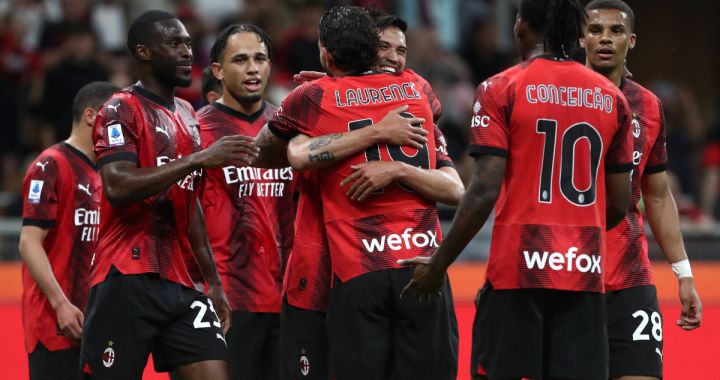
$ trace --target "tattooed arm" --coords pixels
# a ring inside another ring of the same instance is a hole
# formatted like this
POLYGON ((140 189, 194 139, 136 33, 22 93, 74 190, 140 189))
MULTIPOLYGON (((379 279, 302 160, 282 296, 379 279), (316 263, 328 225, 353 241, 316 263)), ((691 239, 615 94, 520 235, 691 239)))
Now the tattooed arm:
POLYGON ((419 118, 406 118, 400 115, 408 106, 401 106, 387 114, 379 123, 345 133, 330 134, 311 138, 305 135, 296 135, 288 144, 287 157, 290 164, 295 170, 306 170, 320 168, 345 159, 373 145, 383 143, 414 147, 420 149, 427 140, 424 136, 428 133, 423 128, 414 125, 421 124, 426 120, 419 118))

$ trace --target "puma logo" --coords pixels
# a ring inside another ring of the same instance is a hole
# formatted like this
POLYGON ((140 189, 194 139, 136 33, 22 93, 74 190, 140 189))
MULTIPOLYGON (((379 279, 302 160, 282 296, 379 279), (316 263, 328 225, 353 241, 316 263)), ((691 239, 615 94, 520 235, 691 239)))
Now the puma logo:
POLYGON ((106 107, 109 109, 113 109, 117 114, 117 109, 119 108, 120 104, 114 105, 110 104, 106 107))
POLYGON ((155 128, 156 132, 158 132, 162 133, 166 135, 169 140, 170 138, 169 133, 167 129, 169 127, 165 126, 161 127, 156 126, 155 128))
POLYGON ((36 166, 41 167, 42 171, 45 172, 45 167, 48 163, 50 161, 46 161, 44 162, 36 162, 36 166))
POLYGON ((83 191, 88 195, 91 196, 92 194, 89 188, 89 183, 88 185, 78 184, 78 189, 82 190, 83 191))
POLYGON ((655 348, 655 351, 660 357, 661 362, 663 358, 663 354, 662 352, 659 348, 655 348))

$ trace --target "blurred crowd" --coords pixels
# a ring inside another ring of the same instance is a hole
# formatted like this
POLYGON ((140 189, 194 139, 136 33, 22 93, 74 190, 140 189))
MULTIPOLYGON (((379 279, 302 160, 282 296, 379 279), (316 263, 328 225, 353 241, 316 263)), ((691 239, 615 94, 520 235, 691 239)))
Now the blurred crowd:
MULTIPOLYGON (((0 0, 0 114, 3 132, 0 141, 0 216, 18 216, 22 213, 21 184, 26 167, 41 150, 69 136, 72 99, 79 88, 92 80, 109 80, 121 87, 134 83, 133 65, 125 46, 126 28, 135 16, 150 8, 172 11, 182 20, 193 38, 195 80, 190 88, 180 90, 177 94, 199 107, 203 101, 200 93, 201 73, 209 63, 209 51, 217 32, 230 23, 245 22, 256 24, 267 31, 274 41, 275 54, 270 85, 266 94, 275 105, 293 88, 292 75, 301 70, 321 70, 317 48, 317 22, 327 7, 338 4, 373 6, 405 18, 411 27, 407 34, 409 50, 407 66, 424 76, 432 85, 445 109, 440 123, 448 142, 450 152, 464 179, 471 164, 466 153, 472 100, 477 83, 518 61, 510 35, 514 14, 509 1, 451 0, 0 0)), ((720 185, 720 136, 714 136, 690 89, 681 83, 669 81, 648 85, 665 103, 668 149, 675 193, 685 229, 720 229, 714 220, 720 219, 718 192, 720 185)))

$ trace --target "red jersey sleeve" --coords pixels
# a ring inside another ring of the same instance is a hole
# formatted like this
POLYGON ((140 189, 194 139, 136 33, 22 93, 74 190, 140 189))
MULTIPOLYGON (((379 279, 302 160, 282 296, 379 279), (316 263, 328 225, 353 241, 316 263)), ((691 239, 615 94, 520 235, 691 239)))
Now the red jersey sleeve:
POLYGON ((275 112, 272 118, 268 123, 268 129, 276 136, 284 140, 289 140, 299 134, 303 134, 308 135, 320 118, 321 106, 324 90, 316 81, 302 85, 294 90, 282 101, 281 105, 275 112))
POLYGON ((507 77, 493 77, 483 82, 477 87, 476 94, 473 104, 473 116, 471 120, 471 138, 469 150, 469 154, 474 157, 481 155, 493 155, 507 158, 509 148, 509 123, 514 97, 514 90, 507 77))
POLYGON ((93 131, 94 148, 97 158, 97 165, 101 166, 114 161, 128 161, 137 162, 138 150, 138 140, 141 117, 136 117, 136 109, 125 92, 115 93, 111 99, 107 101, 98 114, 93 131))
POLYGON ((659 132, 654 144, 649 154, 646 166, 643 174, 651 174, 661 172, 667 170, 667 155, 666 142, 665 119, 661 101, 658 98, 658 103, 660 126, 659 132))
POLYGON ((434 92, 431 86, 427 80, 421 76, 411 70, 407 69, 406 71, 415 74, 417 84, 419 84, 423 93, 427 96, 428 102, 432 111, 433 115, 433 121, 437 123, 442 115, 442 105, 440 101, 434 92))
POLYGON ((436 168, 439 169, 443 167, 450 167, 455 168, 454 164, 448 153, 447 145, 446 140, 439 127, 435 123, 434 128, 434 132, 436 155, 436 168))
POLYGON ((628 102, 622 94, 616 95, 617 113, 617 119, 619 127, 613 138, 605 158, 605 171, 611 173, 619 173, 631 171, 634 167, 632 158, 634 142, 632 132, 632 116, 628 102))
POLYGON ((60 173, 57 162, 52 156, 42 155, 33 162, 28 170, 23 182, 23 225, 37 226, 43 228, 50 228, 54 226, 56 222, 58 209, 58 193, 60 173))

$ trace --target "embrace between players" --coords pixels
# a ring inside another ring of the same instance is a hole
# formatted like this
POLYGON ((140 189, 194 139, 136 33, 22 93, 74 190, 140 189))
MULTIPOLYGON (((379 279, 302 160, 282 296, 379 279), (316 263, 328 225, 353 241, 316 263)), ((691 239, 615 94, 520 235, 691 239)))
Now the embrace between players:
POLYGON ((237 23, 220 33, 211 51, 213 75, 221 84, 216 100, 195 113, 188 103, 174 96, 174 87, 190 85, 192 51, 185 26, 170 13, 150 10, 135 19, 128 32, 128 46, 139 68, 139 82, 119 91, 106 84, 89 84, 75 97, 73 135, 40 155, 26 174, 20 251, 25 263, 23 309, 31 378, 57 378, 61 372, 77 378, 139 379, 151 352, 156 369, 184 379, 456 379, 458 332, 447 268, 496 209, 486 283, 479 293, 473 333, 472 376, 479 379, 649 379, 662 377, 662 322, 647 255, 647 244, 637 202, 644 195, 648 222, 679 279, 682 314, 677 324, 688 331, 699 326, 702 310, 679 232, 676 207, 667 187, 665 139, 661 104, 653 94, 623 76, 627 52, 635 43, 633 11, 619 0, 594 0, 584 9, 577 0, 523 0, 513 32, 524 62, 480 83, 473 104, 470 150, 476 166, 465 192, 436 123, 443 109, 427 81, 405 67, 407 24, 399 18, 354 7, 333 7, 319 21, 320 59, 327 74, 303 72, 295 77, 300 84, 277 108, 262 100, 273 57, 271 38, 255 26, 237 23), (452 228, 442 239, 435 202, 459 205, 452 228), (580 40, 586 47, 588 68, 567 58, 580 40))

